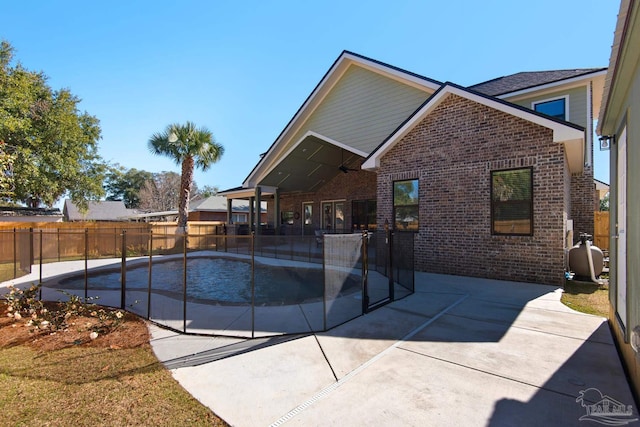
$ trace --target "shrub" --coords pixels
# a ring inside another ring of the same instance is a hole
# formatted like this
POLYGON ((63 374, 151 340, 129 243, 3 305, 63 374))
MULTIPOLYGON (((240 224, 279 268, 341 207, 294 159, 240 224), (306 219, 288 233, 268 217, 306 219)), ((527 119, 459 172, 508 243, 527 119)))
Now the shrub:
POLYGON ((100 334, 105 334, 117 328, 125 320, 125 313, 121 310, 108 309, 92 302, 98 298, 83 298, 65 291, 61 291, 68 299, 46 306, 38 297, 42 285, 33 285, 27 289, 23 290, 10 285, 8 293, 4 295, 6 300, 8 315, 16 321, 24 321, 25 325, 33 330, 54 332, 67 329, 71 326, 71 319, 82 316, 93 318, 97 321, 87 323, 84 328, 90 333, 90 337, 94 339, 100 334))

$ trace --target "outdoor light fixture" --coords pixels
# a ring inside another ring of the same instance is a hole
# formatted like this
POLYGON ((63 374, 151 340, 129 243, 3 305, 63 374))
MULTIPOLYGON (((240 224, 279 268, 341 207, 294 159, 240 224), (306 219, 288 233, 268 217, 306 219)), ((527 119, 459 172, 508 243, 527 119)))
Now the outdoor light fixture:
POLYGON ((609 150, 611 145, 615 140, 615 136, 613 135, 604 135, 600 137, 599 138, 600 146, 600 150, 603 151, 607 151, 609 150))

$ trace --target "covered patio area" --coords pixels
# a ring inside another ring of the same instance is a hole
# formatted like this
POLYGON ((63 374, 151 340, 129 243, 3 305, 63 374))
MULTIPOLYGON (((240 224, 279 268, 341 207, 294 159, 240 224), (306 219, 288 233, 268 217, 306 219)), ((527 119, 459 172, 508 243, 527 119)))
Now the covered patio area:
POLYGON ((240 234, 251 232, 268 235, 300 235, 311 236, 329 233, 348 233, 356 231, 376 230, 376 218, 375 174, 361 170, 360 166, 366 157, 365 153, 313 132, 308 132, 277 161, 267 167, 259 174, 254 170, 247 180, 252 183, 247 187, 231 189, 218 193, 228 198, 228 221, 231 231, 240 234), (231 202, 238 199, 248 200, 250 206, 249 225, 233 226, 231 211, 231 202), (262 206, 265 201, 267 208, 267 223, 258 221, 257 206, 262 206))

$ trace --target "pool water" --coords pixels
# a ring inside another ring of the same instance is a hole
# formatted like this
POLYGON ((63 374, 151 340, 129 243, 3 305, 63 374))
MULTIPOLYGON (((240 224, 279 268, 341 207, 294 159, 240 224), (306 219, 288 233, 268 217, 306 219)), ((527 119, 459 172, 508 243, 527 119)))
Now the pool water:
MULTIPOLYGON (((247 304, 251 302, 251 264, 247 261, 235 259, 198 257, 187 259, 187 298, 191 300, 205 300, 210 302, 247 304)), ((323 296, 323 270, 319 268, 274 267, 255 263, 255 303, 259 305, 285 305, 301 303, 307 301, 320 300, 323 296)), ((183 294, 183 259, 167 261, 154 262, 152 269, 152 292, 164 294, 181 299, 183 294)), ((89 272, 88 288, 94 290, 120 289, 121 279, 120 269, 100 272, 89 272)), ((148 263, 136 267, 128 268, 126 275, 126 289, 147 291, 148 287, 148 263)), ((83 289, 85 281, 83 274, 62 280, 54 287, 65 289, 83 289)), ((359 277, 351 275, 342 286, 342 292, 357 290, 360 286, 359 277)))

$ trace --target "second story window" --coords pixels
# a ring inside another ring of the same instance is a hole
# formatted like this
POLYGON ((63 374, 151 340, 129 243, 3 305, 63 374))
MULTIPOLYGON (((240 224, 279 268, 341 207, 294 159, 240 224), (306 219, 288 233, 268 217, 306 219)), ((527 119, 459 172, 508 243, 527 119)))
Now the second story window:
POLYGON ((563 120, 568 120, 568 115, 566 111, 567 103, 566 97, 562 97, 562 98, 547 100, 539 102, 534 102, 532 106, 535 111, 563 120))

